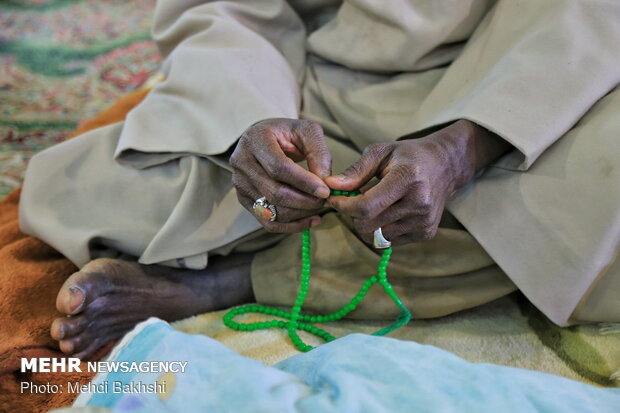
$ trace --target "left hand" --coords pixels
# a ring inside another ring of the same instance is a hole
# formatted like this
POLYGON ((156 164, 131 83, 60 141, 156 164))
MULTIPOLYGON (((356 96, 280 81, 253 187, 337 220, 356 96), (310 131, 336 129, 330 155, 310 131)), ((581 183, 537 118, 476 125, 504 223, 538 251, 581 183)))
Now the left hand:
POLYGON ((373 233, 380 226, 385 237, 394 245, 431 240, 435 235, 447 200, 453 192, 469 181, 474 175, 476 168, 475 149, 471 138, 473 130, 471 122, 460 121, 423 138, 369 145, 364 151, 360 159, 339 175, 327 177, 326 182, 332 189, 357 190, 375 176, 381 178, 377 184, 361 195, 355 197, 333 196, 328 199, 328 205, 341 212, 352 217, 356 232, 365 242, 372 243, 373 233))

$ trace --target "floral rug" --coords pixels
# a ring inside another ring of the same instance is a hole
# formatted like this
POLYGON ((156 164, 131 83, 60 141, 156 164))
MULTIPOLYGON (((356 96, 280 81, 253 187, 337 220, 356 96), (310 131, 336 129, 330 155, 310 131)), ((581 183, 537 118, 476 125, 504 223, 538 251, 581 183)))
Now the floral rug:
POLYGON ((80 121, 92 117, 128 92, 139 88, 159 67, 160 57, 154 43, 150 38, 149 31, 155 0, 2 0, 0 4, 0 119, 0 198, 20 185, 29 159, 37 152, 63 140, 75 129, 80 121))

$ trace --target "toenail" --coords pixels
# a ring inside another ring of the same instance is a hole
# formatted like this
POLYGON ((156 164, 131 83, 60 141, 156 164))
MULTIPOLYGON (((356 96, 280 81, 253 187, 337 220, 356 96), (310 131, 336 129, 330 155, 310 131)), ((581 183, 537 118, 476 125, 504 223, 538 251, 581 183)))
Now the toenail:
POLYGON ((74 304, 73 299, 71 299, 70 303, 73 304, 69 310, 74 311, 82 306, 86 298, 86 296, 84 292, 84 290, 77 286, 73 285, 74 286, 69 287, 69 291, 72 298, 77 297, 79 300, 78 304, 74 304))
POLYGON ((52 337, 56 340, 61 340, 63 339, 65 335, 65 331, 63 323, 62 323, 57 319, 52 323, 50 333, 52 337))
POLYGON ((65 353, 69 353, 73 352, 74 346, 70 341, 64 341, 60 343, 60 349, 65 353))
POLYGON ((79 287, 75 285, 74 285, 69 288, 69 289, 72 295, 78 292, 82 292, 83 294, 83 290, 79 287))

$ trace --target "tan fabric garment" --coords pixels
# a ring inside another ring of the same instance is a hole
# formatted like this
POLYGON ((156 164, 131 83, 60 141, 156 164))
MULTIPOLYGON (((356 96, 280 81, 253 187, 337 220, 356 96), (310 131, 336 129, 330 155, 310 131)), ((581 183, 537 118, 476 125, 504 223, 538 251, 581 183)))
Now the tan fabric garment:
MULTIPOLYGON (((60 250, 79 266, 114 249, 139 257, 140 262, 203 268, 210 253, 227 253, 260 227, 237 203, 223 154, 249 125, 264 118, 301 116, 319 121, 325 127, 338 168, 350 162, 368 143, 393 140, 462 118, 470 119, 499 134, 517 149, 454 197, 448 207, 512 281, 558 325, 580 320, 620 320, 617 292, 620 269, 615 265, 620 231, 618 183, 614 168, 618 165, 620 123, 612 117, 618 106, 617 91, 600 100, 620 83, 620 3, 606 0, 407 0, 346 0, 333 18, 306 37, 303 22, 283 0, 239 1, 163 0, 158 3, 153 32, 166 58, 164 69, 167 78, 123 123, 99 129, 34 157, 26 178, 21 207, 22 228, 60 250)), ((479 298, 463 298, 462 309, 490 298, 485 290, 479 298)), ((451 304, 444 310, 427 306, 429 315, 458 309, 451 304)), ((447 291, 434 302, 441 303, 451 292, 447 291)), ((322 7, 332 7, 334 2, 320 1, 322 7)), ((303 7, 312 2, 297 0, 303 7)))
MULTIPOLYGON (((389 279, 398 295, 411 312, 414 318, 426 318, 442 316, 489 302, 514 291, 516 287, 470 235, 464 230, 440 228, 436 237, 431 241, 424 243, 414 243, 395 248, 388 269, 389 279)), ((337 214, 331 213, 324 216, 322 225, 311 232, 311 254, 312 266, 311 285, 304 305, 305 309, 324 313, 338 311, 356 294, 367 279, 376 273, 380 255, 359 240, 337 214)), ((257 254, 252 265, 252 282, 256 297, 259 302, 275 305, 293 305, 299 285, 301 237, 293 234, 276 246, 257 254)), ((375 285, 360 305, 350 316, 363 319, 394 318, 402 312, 379 286, 375 285)))

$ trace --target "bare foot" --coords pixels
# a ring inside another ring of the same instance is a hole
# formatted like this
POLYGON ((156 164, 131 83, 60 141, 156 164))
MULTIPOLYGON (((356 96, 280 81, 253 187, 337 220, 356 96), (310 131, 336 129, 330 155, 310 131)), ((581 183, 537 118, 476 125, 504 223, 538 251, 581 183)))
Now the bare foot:
POLYGON ((92 261, 80 270, 69 277, 62 287, 57 297, 57 309, 68 316, 54 320, 51 327, 51 335, 58 342, 62 352, 84 359, 90 357, 95 351, 111 341, 121 337, 139 322, 153 316, 172 321, 200 313, 224 308, 254 300, 250 278, 251 254, 237 254, 226 257, 210 257, 209 266, 206 270, 184 270, 154 265, 142 265, 135 262, 104 258, 92 261))

